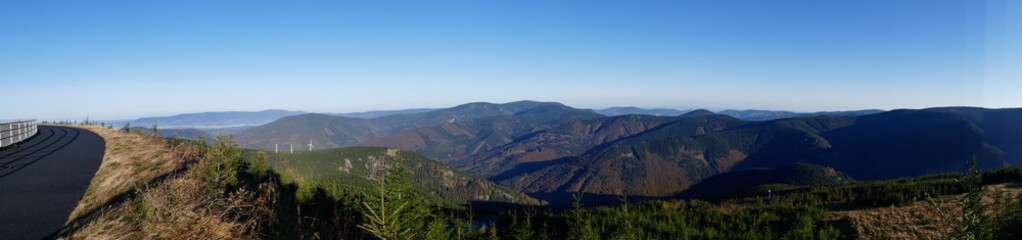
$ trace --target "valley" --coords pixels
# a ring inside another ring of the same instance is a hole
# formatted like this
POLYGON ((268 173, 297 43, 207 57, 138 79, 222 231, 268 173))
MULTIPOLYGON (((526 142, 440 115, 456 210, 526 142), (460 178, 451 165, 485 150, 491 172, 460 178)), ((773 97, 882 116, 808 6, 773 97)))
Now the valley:
MULTIPOLYGON (((436 233, 438 239, 458 232, 435 224, 461 224, 471 236, 566 238, 566 230, 595 238, 676 238, 716 236, 726 238, 789 238, 793 236, 815 239, 928 238, 953 234, 970 214, 961 212, 971 206, 986 206, 999 236, 1013 236, 1010 227, 1022 220, 1015 196, 1021 181, 1022 109, 992 109, 961 107, 892 110, 877 113, 831 112, 768 120, 750 120, 701 109, 665 116, 642 114, 603 115, 596 111, 550 102, 524 101, 500 104, 471 103, 444 109, 372 112, 371 118, 312 113, 285 116, 266 124, 245 129, 224 130, 130 127, 115 131, 112 126, 87 125, 107 134, 141 135, 193 160, 178 161, 179 169, 197 169, 169 176, 172 182, 201 181, 205 187, 187 190, 153 181, 150 194, 201 194, 187 201, 207 202, 204 193, 246 202, 263 210, 246 211, 249 223, 267 227, 260 234, 289 237, 309 230, 333 238, 356 238, 368 236, 366 232, 353 231, 384 209, 397 209, 394 216, 417 224, 406 228, 436 233), (749 235, 733 229, 781 229, 749 235), (238 187, 237 192, 209 193, 205 188, 228 189, 238 187), (210 180, 208 176, 226 176, 231 183, 210 180), (263 195, 245 197, 249 192, 263 195)), ((94 211, 81 228, 65 228, 62 234, 78 236, 97 234, 95 224, 111 224, 129 216, 94 211)), ((132 205, 117 199, 108 202, 129 213, 132 205)), ((217 214, 227 214, 232 205, 217 207, 217 214)))
MULTIPOLYGON (((405 111, 375 111, 390 114, 369 118, 347 117, 310 113, 289 116, 233 134, 241 146, 264 151, 297 149, 296 156, 303 156, 311 143, 316 152, 348 146, 376 146, 414 152, 420 156, 474 177, 485 179, 516 193, 528 194, 550 204, 565 206, 570 203, 564 196, 579 192, 597 195, 656 198, 703 195, 685 192, 705 180, 745 169, 788 169, 792 166, 819 166, 841 175, 841 179, 862 181, 890 179, 962 171, 973 156, 977 157, 979 170, 1022 164, 1022 140, 1010 133, 1021 133, 1022 109, 938 108, 879 112, 875 110, 803 113, 760 111, 726 111, 688 110, 676 116, 633 114, 607 116, 591 110, 575 108, 552 102, 519 101, 504 104, 472 103, 441 109, 416 109, 405 111), (786 118, 755 121, 773 113, 786 118)), ((170 132, 181 137, 181 130, 162 130, 161 135, 171 137, 170 132)), ((337 172, 336 167, 310 167, 303 168, 337 172)), ((196 131, 185 129, 186 139, 195 139, 196 131)), ((643 110, 636 108, 613 108, 615 112, 643 110)), ((301 165, 303 157, 285 161, 301 165)), ((371 179, 363 175, 358 182, 371 179)), ((295 172, 294 177, 306 175, 295 172)))
POLYGON ((500 202, 514 204, 539 204, 536 200, 497 185, 484 179, 474 177, 417 153, 390 148, 374 147, 346 147, 344 148, 326 149, 288 153, 278 153, 259 151, 248 151, 247 153, 256 165, 265 166, 280 175, 284 183, 298 186, 299 200, 310 199, 316 189, 326 190, 328 195, 335 198, 349 198, 368 194, 375 190, 374 185, 384 181, 384 176, 399 168, 408 171, 408 178, 414 190, 431 201, 442 202, 444 206, 456 208, 474 202, 500 202))
POLYGON ((1022 0, 945 1, 269 1, 56 1, 5 1, 0 4, 0 167, 0 216, 0 239, 96 239, 225 240, 252 239, 341 240, 657 240, 661 239, 822 240, 885 239, 1022 240, 1022 46, 1022 0))

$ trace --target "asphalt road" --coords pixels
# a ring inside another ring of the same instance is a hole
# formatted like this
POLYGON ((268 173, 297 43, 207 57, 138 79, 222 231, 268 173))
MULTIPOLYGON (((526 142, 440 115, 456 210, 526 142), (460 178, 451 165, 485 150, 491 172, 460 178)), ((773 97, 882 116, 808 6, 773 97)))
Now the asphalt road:
POLYGON ((73 209, 81 198, 99 167, 104 153, 105 141, 95 133, 77 128, 50 126, 39 126, 37 135, 20 144, 17 148, 5 148, 0 151, 0 239, 42 239, 49 238, 64 225, 73 209))

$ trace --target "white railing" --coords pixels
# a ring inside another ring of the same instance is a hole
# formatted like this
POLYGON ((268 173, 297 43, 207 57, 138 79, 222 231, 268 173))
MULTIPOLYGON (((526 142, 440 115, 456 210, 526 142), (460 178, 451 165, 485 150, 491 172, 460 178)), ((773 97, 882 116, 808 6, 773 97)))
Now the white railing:
POLYGON ((18 119, 14 120, 0 120, 0 147, 4 147, 12 145, 25 140, 33 136, 38 132, 36 120, 34 119, 18 119))

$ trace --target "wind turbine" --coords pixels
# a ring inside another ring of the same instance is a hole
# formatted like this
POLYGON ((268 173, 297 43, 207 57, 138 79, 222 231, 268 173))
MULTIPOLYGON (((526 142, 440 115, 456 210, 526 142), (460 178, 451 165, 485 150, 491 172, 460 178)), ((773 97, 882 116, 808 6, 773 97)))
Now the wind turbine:
POLYGON ((309 147, 309 151, 312 151, 313 149, 313 145, 311 139, 308 145, 309 147))

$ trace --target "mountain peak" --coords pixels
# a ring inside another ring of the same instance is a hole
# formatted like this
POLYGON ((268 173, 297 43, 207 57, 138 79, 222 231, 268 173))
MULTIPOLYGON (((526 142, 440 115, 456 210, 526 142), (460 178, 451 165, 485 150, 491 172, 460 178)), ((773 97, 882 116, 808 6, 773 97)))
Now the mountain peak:
POLYGON ((680 117, 696 117, 709 116, 716 115, 713 112, 705 109, 699 109, 680 115, 680 117))
POLYGON ((539 114, 548 114, 560 112, 592 112, 591 110, 585 109, 578 109, 570 107, 560 103, 554 102, 547 102, 543 103, 538 103, 538 105, 532 107, 518 112, 513 115, 539 114))
POLYGON ((333 116, 325 114, 319 113, 305 113, 301 114, 289 116, 284 117, 277 120, 285 120, 306 119, 331 119, 335 118, 339 119, 343 118, 347 118, 348 117, 333 116))

